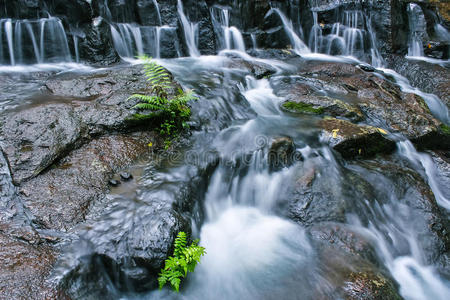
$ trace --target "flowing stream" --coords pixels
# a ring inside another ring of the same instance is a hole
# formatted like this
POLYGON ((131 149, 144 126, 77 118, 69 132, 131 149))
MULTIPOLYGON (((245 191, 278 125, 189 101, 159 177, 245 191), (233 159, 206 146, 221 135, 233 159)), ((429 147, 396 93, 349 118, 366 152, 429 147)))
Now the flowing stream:
MULTIPOLYGON (((157 227, 156 221, 146 219, 146 212, 152 204, 163 210, 173 204, 183 186, 194 178, 195 170, 211 165, 204 189, 198 188, 198 206, 191 220, 193 235, 208 252, 196 269, 182 284, 181 294, 176 294, 167 288, 145 292, 119 289, 111 282, 107 283, 109 291, 119 299, 341 299, 336 286, 345 284, 346 274, 361 267, 359 260, 350 261, 339 251, 324 252, 308 226, 299 223, 289 215, 288 199, 291 187, 302 183, 303 178, 314 177, 314 193, 327 204, 313 211, 311 218, 320 221, 327 206, 345 207, 340 224, 369 244, 371 258, 378 263, 377 268, 398 284, 401 296, 409 300, 435 299, 446 300, 450 298, 450 277, 442 271, 430 250, 432 239, 423 228, 427 228, 427 206, 422 210, 416 206, 418 181, 430 187, 434 198, 446 218, 450 209, 450 198, 431 155, 417 151, 411 142, 400 136, 396 152, 388 157, 349 161, 342 159, 323 141, 318 123, 321 118, 314 115, 293 116, 279 108, 283 99, 273 90, 277 83, 297 78, 295 67, 280 59, 259 59, 248 56, 242 32, 230 22, 230 12, 225 8, 215 7, 211 12, 216 30, 220 32, 221 54, 214 56, 201 56, 198 46, 199 24, 190 21, 184 10, 182 0, 177 0, 177 15, 190 57, 158 60, 184 88, 194 90, 200 100, 192 104, 194 129, 175 158, 166 158, 158 165, 147 161, 134 164, 135 183, 112 189, 107 198, 112 204, 95 216, 69 248, 61 264, 63 272, 70 268, 68 261, 77 261, 90 251, 89 240, 101 238, 124 227, 133 229, 144 223, 153 229, 157 227), (291 166, 272 170, 269 151, 274 140, 286 136, 292 137, 298 157, 291 166), (233 66, 228 55, 252 62, 265 62, 277 70, 270 78, 257 79, 247 69, 233 66)), ((69 72, 79 71, 94 72, 91 68, 77 64, 60 66, 56 64, 43 65, 48 62, 68 63, 72 61, 68 42, 60 19, 51 17, 32 21, 0 19, 0 62, 9 68, 0 67, 0 75, 10 71, 10 82, 17 80, 20 91, 11 90, 12 84, 1 86, 0 112, 23 105, 37 89, 44 85, 39 78, 29 78, 21 75, 34 71, 69 72), (39 65, 17 66, 31 60, 39 65), (26 40, 30 46, 25 50, 21 46, 26 40), (48 44, 59 46, 50 50, 48 44)), ((383 61, 378 50, 374 32, 361 11, 342 11, 341 21, 331 25, 330 33, 325 35, 316 12, 307 44, 299 36, 299 31, 279 8, 271 8, 268 15, 278 15, 295 53, 307 60, 320 60, 358 64, 367 54, 374 67, 394 78, 402 91, 414 93, 423 97, 434 116, 450 126, 449 110, 438 97, 411 87, 407 79, 388 69, 381 69, 383 61)), ((161 58, 161 34, 175 32, 176 28, 163 24, 157 1, 153 0, 158 10, 159 26, 142 26, 131 23, 113 23, 109 25, 113 44, 121 58, 131 58, 138 54, 148 54, 161 58)), ((409 56, 424 56, 414 27, 410 27, 409 56)), ((411 24, 418 6, 410 3, 408 10, 411 24)), ((79 60, 78 39, 74 36, 75 61, 79 60)), ((0 176, 7 171, 1 160, 0 176)), ((255 49, 257 40, 249 35, 255 49)))

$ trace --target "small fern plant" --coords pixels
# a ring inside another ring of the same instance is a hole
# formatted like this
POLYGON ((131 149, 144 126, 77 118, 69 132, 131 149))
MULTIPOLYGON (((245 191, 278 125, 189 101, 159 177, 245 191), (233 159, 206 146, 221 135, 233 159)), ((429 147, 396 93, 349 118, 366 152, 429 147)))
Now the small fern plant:
POLYGON ((158 277, 159 289, 162 289, 166 283, 170 283, 173 289, 177 292, 179 292, 180 283, 182 278, 186 277, 188 272, 194 272, 196 265, 200 262, 201 256, 206 254, 205 248, 198 245, 198 240, 193 241, 191 245, 187 247, 187 237, 185 232, 179 232, 174 243, 174 251, 173 256, 169 257, 165 262, 165 265, 158 277))
MULTIPOLYGON (((148 112, 135 114, 135 118, 140 119, 154 119, 158 120, 160 127, 160 133, 168 138, 174 137, 181 130, 188 127, 187 122, 192 114, 187 102, 197 99, 191 90, 184 91, 180 88, 174 97, 169 98, 169 92, 171 88, 171 77, 167 70, 150 58, 146 56, 138 57, 144 61, 144 73, 151 88, 151 95, 135 94, 131 95, 128 99, 136 99, 140 101, 132 108, 148 112)), ((165 143, 167 149, 170 145, 170 140, 167 139, 165 143)))

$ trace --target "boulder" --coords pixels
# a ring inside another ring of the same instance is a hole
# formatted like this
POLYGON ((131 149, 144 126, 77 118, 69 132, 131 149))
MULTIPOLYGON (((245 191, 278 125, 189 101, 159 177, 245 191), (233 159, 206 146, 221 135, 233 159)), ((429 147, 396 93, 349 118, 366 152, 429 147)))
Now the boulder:
POLYGON ((344 158, 367 157, 382 153, 392 153, 395 149, 395 142, 384 137, 388 133, 382 129, 365 125, 356 125, 348 121, 331 118, 325 118, 319 122, 319 127, 323 129, 322 134, 323 139, 327 141, 332 148, 341 154, 344 158))
POLYGON ((280 137, 273 140, 268 153, 268 157, 269 169, 272 171, 276 171, 281 169, 285 167, 288 167, 301 158, 301 154, 298 154, 299 157, 295 158, 295 146, 292 138, 288 137, 280 137))

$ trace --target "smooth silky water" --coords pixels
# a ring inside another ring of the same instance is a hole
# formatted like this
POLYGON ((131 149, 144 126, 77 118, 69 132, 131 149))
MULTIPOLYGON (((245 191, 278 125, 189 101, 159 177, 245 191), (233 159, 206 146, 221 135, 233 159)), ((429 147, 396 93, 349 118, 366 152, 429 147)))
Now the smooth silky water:
MULTIPOLYGON (((315 169, 324 189, 331 187, 334 196, 351 205, 346 217, 346 225, 372 242, 377 258, 398 284, 401 295, 406 299, 449 299, 450 282, 437 272, 437 267, 426 263, 428 237, 415 231, 416 213, 408 204, 407 194, 401 192, 403 183, 363 163, 349 163, 336 156, 321 139, 317 123, 319 118, 312 116, 294 117, 279 110, 279 104, 283 99, 275 96, 270 81, 285 77, 295 77, 295 69, 281 61, 255 59, 244 53, 245 47, 238 29, 229 25, 227 10, 218 10, 217 25, 223 35, 223 49, 236 49, 222 52, 220 56, 201 56, 196 46, 198 29, 184 14, 182 2, 178 0, 178 13, 191 58, 157 60, 171 71, 184 88, 193 89, 200 99, 193 104, 193 132, 176 156, 163 158, 157 164, 142 160, 132 170, 136 181, 113 189, 99 208, 90 213, 88 225, 79 230, 79 236, 69 238, 73 244, 64 255, 58 271, 62 274, 71 268, 70 263, 90 253, 90 239, 135 227, 157 228, 159 220, 146 220, 146 210, 156 203, 153 199, 167 200, 167 206, 171 206, 182 185, 192 179, 195 168, 210 164, 218 158, 218 162, 202 195, 202 207, 192 220, 193 232, 207 252, 195 271, 183 282, 180 295, 167 288, 146 293, 119 293, 111 282, 109 288, 119 299, 315 299, 319 295, 338 300, 328 275, 329 269, 321 259, 305 228, 288 219, 285 213, 287 188, 299 173, 315 169), (268 152, 272 139, 286 135, 293 137, 296 148, 304 157, 290 167, 269 172, 268 152), (255 79, 248 71, 229 67, 227 54, 237 55, 244 59, 267 62, 279 70, 271 79, 255 79), (346 173, 363 178, 374 192, 371 198, 361 195, 356 187, 345 183, 346 173)), ((382 64, 371 29, 366 33, 359 27, 360 12, 344 12, 344 24, 335 24, 331 36, 323 37, 316 21, 309 49, 297 34, 292 22, 276 7, 269 12, 280 17, 295 52, 306 59, 352 63, 360 63, 360 57, 327 56, 336 48, 339 55, 355 55, 362 34, 371 35, 371 61, 381 69, 382 64)), ((417 151, 409 141, 399 136, 397 152, 392 155, 392 161, 415 169, 429 185, 439 205, 448 212, 450 201, 430 156, 417 151)), ((159 58, 159 33, 173 28, 161 26, 143 28, 130 24, 111 24, 114 45, 124 59, 136 52, 153 52, 159 58)), ((21 59, 21 45, 13 43, 13 34, 32 40, 36 62, 45 61, 45 46, 29 29, 32 24, 2 20, 0 24, 6 38, 10 55, 2 53, 0 58, 15 66, 21 59)), ((32 98, 34 90, 43 85, 39 79, 24 79, 18 76, 23 91, 15 95, 8 84, 1 85, 0 111, 14 108, 21 104, 14 96, 24 100, 32 98)), ((435 95, 427 94, 411 87, 406 79, 390 70, 379 69, 395 78, 402 90, 422 96, 435 116, 449 125, 448 109, 435 95)), ((42 65, 0 67, 0 72, 24 73, 41 71, 66 72, 72 68, 86 72, 94 71, 79 65, 42 65)), ((59 26, 56 19, 41 21, 41 36, 45 34, 45 26, 59 26)), ((66 57, 65 40, 60 55, 66 57)))

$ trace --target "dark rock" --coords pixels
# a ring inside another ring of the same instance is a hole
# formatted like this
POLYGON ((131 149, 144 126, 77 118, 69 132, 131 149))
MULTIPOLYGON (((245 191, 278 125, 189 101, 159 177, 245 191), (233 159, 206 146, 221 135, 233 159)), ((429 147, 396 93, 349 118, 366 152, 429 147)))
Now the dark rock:
POLYGON ((339 116, 347 118, 353 121, 361 121, 364 117, 362 113, 356 105, 346 102, 342 100, 322 95, 316 87, 309 85, 307 81, 296 81, 290 82, 290 78, 283 82, 276 82, 275 92, 277 96, 282 97, 287 100, 281 104, 281 109, 296 113, 302 113, 325 114, 335 117, 339 116))
POLYGON ((136 3, 137 11, 140 21, 139 23, 146 26, 161 26, 162 24, 162 19, 161 21, 159 14, 158 16, 158 11, 159 7, 156 7, 155 3, 157 3, 156 1, 152 0, 137 0, 136 3))
POLYGON ((269 167, 270 171, 277 171, 283 168, 288 167, 294 162, 294 158, 295 146, 292 138, 288 137, 281 137, 273 140, 268 153, 268 159, 269 167))
POLYGON ((352 256, 356 256, 368 261, 376 265, 378 264, 377 256, 374 248, 370 241, 363 235, 355 231, 348 225, 340 223, 325 223, 327 222, 314 225, 308 230, 314 242, 318 243, 317 247, 330 247, 342 253, 345 253, 352 256))
POLYGON ((125 172, 121 172, 120 175, 121 179, 125 181, 129 181, 129 180, 133 179, 133 177, 131 173, 125 172))
POLYGON ((421 61, 405 59, 404 57, 396 56, 389 56, 387 60, 390 68, 394 69, 395 71, 404 76, 410 81, 412 85, 426 92, 436 94, 450 109, 450 86, 447 84, 450 80, 450 75, 447 67, 436 64, 432 64, 421 61))
MULTIPOLYGON (((450 225, 445 213, 437 204, 433 193, 428 185, 420 175, 408 167, 401 167, 398 162, 384 161, 380 159, 373 161, 358 161, 358 164, 366 170, 355 168, 369 182, 376 187, 377 194, 375 197, 380 200, 387 199, 388 195, 395 195, 397 201, 408 208, 403 215, 397 217, 403 219, 411 225, 410 229, 414 234, 422 249, 424 249, 423 254, 428 264, 436 264, 448 273, 448 252, 450 248, 450 225)), ((393 207, 397 207, 398 204, 392 203, 393 207)), ((403 241, 407 245, 409 245, 407 241, 403 241)))
MULTIPOLYGON (((149 151, 148 141, 153 141, 156 147, 160 143, 153 133, 135 133, 133 134, 104 136, 93 140, 78 149, 72 151, 65 157, 42 174, 20 185, 19 190, 23 197, 26 205, 37 220, 41 227, 68 231, 77 224, 85 220, 85 216, 89 211, 91 205, 103 197, 108 187, 108 180, 116 172, 130 164, 133 160, 149 151)), ((110 180, 110 185, 121 183, 117 180, 110 180)))
POLYGON ((271 66, 268 64, 262 62, 246 60, 238 57, 234 57, 230 54, 231 60, 226 62, 226 66, 229 68, 247 69, 250 72, 258 79, 261 79, 265 77, 269 77, 274 74, 276 73, 276 69, 271 66))
POLYGON ((119 184, 120 186, 120 182, 119 180, 111 179, 108 181, 109 185, 110 185, 114 187, 118 186, 119 184))
POLYGON ((3 233, 3 229, 0 224, 0 267, 2 271, 0 273, 0 289, 2 298, 17 299, 65 299, 62 294, 57 294, 59 293, 47 284, 46 279, 49 276, 56 258, 56 253, 54 249, 45 244, 33 245, 19 238, 15 238, 3 233))
POLYGON ((72 267, 70 272, 65 275, 61 285, 69 296, 77 299, 87 294, 98 294, 97 289, 107 292, 109 296, 114 289, 125 291, 139 291, 148 290, 157 286, 156 280, 164 261, 173 249, 173 241, 179 231, 190 232, 189 222, 176 212, 166 207, 158 207, 162 203, 121 204, 119 199, 114 203, 102 215, 103 219, 89 226, 85 231, 80 233, 83 239, 90 242, 89 248, 91 252, 84 255, 85 259, 77 260, 76 243, 73 247, 74 249, 73 258, 69 252, 64 257, 72 267), (91 281, 92 277, 99 279, 94 285, 91 281), (114 220, 112 224, 107 220, 114 220))
POLYGON ((115 49, 111 36, 111 29, 109 24, 102 18, 98 17, 89 24, 85 25, 79 38, 79 51, 80 59, 94 65, 109 65, 118 62, 120 59, 115 49))
POLYGON ((323 129, 323 138, 329 143, 332 148, 340 153, 345 158, 351 158, 359 156, 367 157, 382 153, 392 153, 395 149, 395 142, 388 139, 383 136, 388 133, 381 129, 369 126, 362 126, 353 124, 347 121, 331 118, 327 118, 319 122, 319 126, 323 129))
POLYGON ((37 175, 48 167, 57 159, 66 154, 75 147, 86 130, 81 121, 74 113, 73 109, 67 105, 61 104, 52 104, 46 106, 34 108, 20 112, 7 119, 2 129, 3 135, 6 140, 4 151, 9 161, 15 183, 20 183, 25 180, 37 175))

